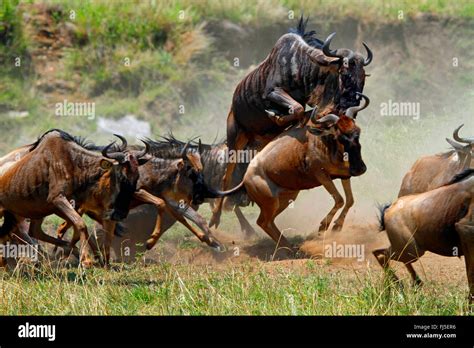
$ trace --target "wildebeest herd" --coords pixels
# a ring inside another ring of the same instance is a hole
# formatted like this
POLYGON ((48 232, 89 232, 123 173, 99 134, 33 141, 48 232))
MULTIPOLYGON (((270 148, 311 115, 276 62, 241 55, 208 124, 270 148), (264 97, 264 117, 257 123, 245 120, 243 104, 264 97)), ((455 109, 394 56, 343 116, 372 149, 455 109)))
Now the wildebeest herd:
MULTIPOLYGON (((144 204, 155 206, 157 213, 156 222, 146 242, 147 249, 151 249, 163 234, 175 221, 179 221, 202 241, 219 251, 225 248, 212 234, 210 228, 219 226, 222 209, 234 210, 243 232, 251 235, 254 230, 239 208, 253 202, 261 209, 256 223, 282 248, 293 254, 296 250, 281 233, 273 220, 297 197, 300 191, 322 186, 332 195, 335 204, 319 225, 319 232, 328 230, 337 212, 342 208, 331 229, 336 231, 342 228, 346 216, 354 201, 349 178, 365 174, 366 166, 362 158, 359 139, 361 130, 356 123, 357 114, 369 106, 370 99, 362 93, 366 79, 365 67, 373 61, 373 53, 365 42, 366 56, 346 48, 330 49, 333 33, 324 41, 318 39, 314 31, 306 31, 306 21, 301 18, 297 28, 279 38, 268 56, 236 86, 227 120, 227 141, 215 144, 203 144, 195 139, 180 141, 170 134, 158 140, 142 139, 143 145, 129 145, 124 137, 116 135, 120 142, 100 146, 58 129, 49 130, 31 144, 15 149, 0 159, 0 212, 4 219, 0 231, 1 243, 35 243, 40 240, 64 249, 65 253, 78 256, 82 265, 89 268, 96 261, 105 266, 110 264, 110 250, 114 235, 122 235, 124 226, 119 222, 126 218, 130 210, 144 204), (41 227, 44 217, 55 214, 64 220, 54 237, 43 232, 41 227), (83 218, 84 213, 102 226, 103 234, 98 243, 89 234, 83 218), (238 152, 258 151, 257 155, 247 161, 222 160, 222 153, 238 152), (209 224, 197 211, 199 205, 207 201, 211 204, 213 214, 209 224), (341 179, 345 201, 334 184, 334 179, 341 179), (74 231, 69 242, 63 238, 70 226, 74 231), (164 214, 172 219, 163 225, 164 214)), ((391 247, 372 251, 382 267, 389 268, 389 260, 398 260, 405 264, 417 284, 421 283, 411 264, 427 251, 447 256, 465 256, 471 302, 474 294, 474 223, 473 219, 474 169, 473 151, 474 139, 459 136, 460 126, 454 131, 453 140, 447 139, 453 149, 446 153, 421 158, 404 177, 397 202, 381 208, 381 228, 387 232, 391 247)))

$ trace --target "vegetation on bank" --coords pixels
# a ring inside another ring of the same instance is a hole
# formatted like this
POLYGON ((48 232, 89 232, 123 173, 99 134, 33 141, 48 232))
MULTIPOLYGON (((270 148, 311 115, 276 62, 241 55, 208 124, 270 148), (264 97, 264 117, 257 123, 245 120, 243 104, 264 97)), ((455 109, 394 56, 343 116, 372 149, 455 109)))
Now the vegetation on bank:
POLYGON ((272 0, 268 1, 258 0, 200 1, 196 0, 102 1, 59 0, 37 1, 4 0, 0 6, 0 125, 8 134, 0 143, 0 150, 6 150, 8 143, 21 144, 50 126, 64 127, 71 131, 93 132, 97 127, 96 122, 87 122, 80 118, 59 118, 54 115, 54 104, 65 99, 95 102, 97 115, 108 117, 121 117, 129 113, 152 122, 154 132, 161 133, 163 128, 178 128, 197 118, 204 124, 218 114, 225 118, 231 93, 229 86, 235 85, 245 72, 220 50, 210 29, 215 22, 229 21, 241 28, 263 29, 278 23, 292 23, 302 12, 313 17, 327 17, 328 21, 346 17, 362 19, 365 23, 399 21, 400 11, 407 18, 423 13, 464 18, 474 18, 474 4, 470 1, 387 0, 383 1, 367 0, 350 2, 341 0, 272 0), (26 117, 18 117, 16 111, 28 112, 26 117), (217 106, 208 111, 214 100, 217 106))

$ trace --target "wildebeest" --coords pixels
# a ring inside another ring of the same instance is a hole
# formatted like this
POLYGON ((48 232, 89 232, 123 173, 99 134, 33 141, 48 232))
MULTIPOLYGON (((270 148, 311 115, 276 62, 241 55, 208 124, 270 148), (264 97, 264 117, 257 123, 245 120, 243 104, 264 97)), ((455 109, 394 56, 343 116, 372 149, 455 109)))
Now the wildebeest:
MULTIPOLYGON (((459 256, 464 255, 468 280, 470 289, 470 301, 474 302, 474 169, 467 169, 454 177, 450 182, 436 189, 421 193, 400 197, 392 204, 381 208, 380 218, 381 230, 386 230, 391 246, 385 249, 374 250, 373 253, 382 267, 388 271, 390 260, 400 261, 405 264, 415 284, 422 284, 411 263, 416 261, 427 251, 446 256, 459 256)), ((393 280, 399 281, 392 270, 389 274, 393 280)))
MULTIPOLYGON (((211 233, 206 221, 193 209, 192 202, 201 200, 211 192, 205 185, 201 185, 203 169, 199 147, 194 148, 188 143, 176 146, 167 141, 156 141, 148 139, 144 140, 146 150, 136 146, 132 146, 127 149, 121 149, 126 152, 143 151, 147 152, 147 162, 139 167, 139 179, 129 209, 135 208, 143 204, 152 204, 156 208, 158 213, 155 219, 153 230, 145 231, 148 236, 146 243, 147 249, 151 249, 167 229, 162 227, 163 214, 167 213, 185 226, 202 241, 217 249, 221 249, 222 245, 211 233), (199 227, 200 231, 188 223, 185 218, 189 219, 199 227)), ((70 226, 66 221, 59 228, 57 233, 60 239, 70 226)), ((80 213, 86 213, 103 226, 103 221, 83 208, 80 213)), ((124 225, 127 230, 134 230, 133 226, 124 225)), ((73 239, 73 243, 77 242, 77 235, 73 239)), ((101 150, 101 147, 97 147, 93 150, 101 150)), ((145 220, 150 216, 143 216, 145 220)), ((133 231, 134 234, 141 231, 133 231)))
POLYGON ((0 205, 4 211, 4 222, 0 230, 0 235, 5 238, 17 229, 19 218, 29 218, 41 225, 41 220, 48 215, 55 214, 61 217, 73 225, 75 233, 79 235, 84 245, 80 261, 86 266, 93 264, 89 257, 87 243, 93 248, 94 252, 98 253, 96 246, 90 241, 86 225, 74 208, 71 201, 80 206, 85 205, 92 201, 100 208, 101 215, 113 221, 125 218, 128 213, 128 209, 138 178, 138 160, 133 154, 107 153, 112 144, 105 147, 101 154, 87 150, 81 140, 61 130, 53 129, 43 134, 30 148, 28 152, 6 170, 0 178, 0 205))
MULTIPOLYGON (((322 117, 331 112, 342 115, 347 108, 359 105, 360 100, 357 93, 363 93, 366 74, 364 69, 372 60, 373 56, 371 51, 365 43, 363 44, 367 51, 367 58, 349 49, 330 50, 329 46, 335 34, 334 32, 323 42, 316 37, 314 31, 306 32, 306 23, 301 16, 297 29, 280 37, 267 57, 237 85, 233 95, 232 104, 227 119, 227 143, 229 151, 240 150, 258 139, 263 145, 280 134, 289 126, 297 123, 302 127, 307 121, 305 106, 317 106, 322 117)), ((223 181, 223 188, 228 189, 235 166, 234 162, 229 162, 223 181)), ((219 225, 221 200, 216 206, 210 225, 219 225)))
POLYGON ((404 177, 401 186, 398 197, 406 196, 406 195, 425 192, 444 185, 456 174, 467 168, 474 167, 474 138, 464 138, 459 136, 459 131, 463 125, 461 125, 453 131, 453 135, 454 141, 448 138, 445 138, 454 149, 447 152, 423 157, 417 160, 404 177), (468 144, 462 146, 460 143, 468 144))
MULTIPOLYGON (((189 143, 189 147, 199 151, 203 168, 202 175, 197 180, 195 184, 193 203, 198 205, 204 201, 208 202, 214 209, 215 201, 217 196, 215 190, 219 189, 221 185, 223 176, 225 172, 227 163, 226 158, 230 156, 226 143, 222 141, 216 143, 208 144, 204 144, 193 142, 189 143)), ((243 214, 240 207, 248 206, 250 202, 245 192, 241 191, 229 196, 225 197, 223 206, 224 210, 233 210, 238 219, 240 226, 242 232, 248 237, 255 233, 253 228, 243 214)), ((237 163, 231 183, 235 187, 241 180, 252 157, 247 157, 237 163)), ((169 146, 181 148, 186 144, 177 139, 171 134, 164 138, 169 146)), ((248 154, 252 152, 247 151, 243 154, 248 154)))
POLYGON ((344 201, 332 181, 337 178, 343 179, 344 189, 348 197, 345 208, 335 223, 337 229, 342 226, 346 214, 353 202, 349 181, 350 177, 361 175, 367 170, 361 156, 361 146, 359 142, 360 129, 355 123, 354 119, 357 113, 369 105, 369 99, 362 95, 364 101, 361 106, 348 108, 345 115, 338 116, 332 113, 316 120, 316 113, 314 109, 307 126, 300 128, 291 128, 266 145, 264 149, 258 153, 251 162, 244 176, 242 183, 225 194, 234 192, 244 185, 249 198, 259 206, 261 212, 256 222, 278 245, 289 248, 290 244, 275 225, 274 220, 297 196, 299 191, 314 188, 322 185, 331 194, 335 201, 335 205, 321 223, 319 230, 326 230, 338 210, 344 205, 344 201))

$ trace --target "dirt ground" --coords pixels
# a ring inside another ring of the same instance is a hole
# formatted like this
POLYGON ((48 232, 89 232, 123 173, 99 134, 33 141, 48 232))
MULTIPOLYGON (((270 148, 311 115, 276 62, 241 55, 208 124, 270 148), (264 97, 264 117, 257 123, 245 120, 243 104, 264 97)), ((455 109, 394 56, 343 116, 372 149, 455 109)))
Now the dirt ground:
MULTIPOLYGON (((317 267, 322 267, 328 272, 340 272, 354 275, 358 277, 366 275, 370 272, 381 272, 382 270, 371 252, 375 248, 387 245, 386 235, 377 231, 376 225, 358 224, 348 224, 340 233, 327 232, 321 236, 314 232, 304 237, 293 237, 289 240, 295 245, 300 245, 300 252, 295 256, 290 256, 284 252, 275 250, 275 244, 269 237, 261 235, 252 239, 245 240, 242 236, 237 234, 231 235, 221 230, 215 231, 214 235, 228 248, 223 252, 219 252, 195 241, 195 236, 190 236, 186 239, 191 243, 184 247, 176 241, 162 241, 159 246, 145 254, 147 262, 168 262, 174 264, 189 264, 207 266, 217 269, 224 269, 243 264, 262 265, 269 271, 280 267, 297 272, 308 272, 307 262, 312 259, 317 267), (355 245, 363 248, 363 257, 331 257, 326 251, 335 245, 355 245)), ((466 286, 466 278, 464 258, 444 257, 428 252, 413 265, 423 281, 462 286, 466 286)), ((393 267, 401 278, 409 280, 409 275, 402 264, 397 262, 392 262, 393 267)))

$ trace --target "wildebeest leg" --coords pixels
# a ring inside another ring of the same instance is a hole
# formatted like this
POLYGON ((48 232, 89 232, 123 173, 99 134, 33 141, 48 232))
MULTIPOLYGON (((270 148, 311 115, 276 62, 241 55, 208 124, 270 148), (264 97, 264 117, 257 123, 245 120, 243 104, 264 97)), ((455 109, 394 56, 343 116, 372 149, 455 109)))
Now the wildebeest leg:
MULTIPOLYGON (((81 217, 76 211, 65 197, 61 195, 57 197, 53 200, 53 203, 58 210, 58 215, 72 224, 74 229, 74 234, 79 235, 82 243, 81 250, 80 260, 82 264, 86 267, 90 267, 93 263, 90 257, 88 247, 89 246, 91 247, 95 255, 99 255, 99 251, 96 246, 96 244, 89 240, 89 235, 87 230, 87 226, 81 217)), ((71 248, 74 247, 73 239, 70 244, 71 248)))
MULTIPOLYGON (((66 221, 64 221, 58 228, 56 232, 57 238, 61 240, 62 240, 65 234, 72 225, 70 222, 66 221)), ((77 209, 78 214, 82 217, 84 213, 83 209, 79 208, 80 209, 77 209)))
POLYGON ((205 220, 198 212, 188 205, 184 208, 180 208, 178 204, 174 201, 167 201, 167 208, 172 215, 181 223, 197 236, 200 241, 205 243, 211 247, 216 249, 219 251, 225 250, 223 246, 212 234, 205 220), (185 217, 190 220, 198 226, 200 230, 195 229, 193 226, 188 223, 185 217))
POLYGON ((110 250, 114 233, 114 232, 116 225, 116 221, 111 220, 107 219, 104 219, 102 225, 104 230, 105 230, 103 243, 102 248, 103 255, 104 259, 104 266, 108 268, 110 261, 110 250))
POLYGON ((292 249, 291 245, 285 237, 283 236, 274 223, 275 216, 285 208, 280 208, 280 199, 278 189, 268 178, 266 180, 259 175, 250 175, 246 188, 250 198, 260 207, 260 214, 257 220, 257 224, 277 243, 277 247, 282 247, 292 249))
MULTIPOLYGON (((228 114, 227 125, 227 141, 228 151, 236 151, 244 149, 249 141, 248 137, 235 121, 232 111, 228 114)), ((212 213, 212 216, 209 223, 209 228, 214 226, 217 228, 220 222, 220 218, 222 211, 224 198, 217 198, 215 202, 215 206, 212 213)), ((223 183, 221 188, 225 190, 230 189, 230 185, 232 181, 232 176, 235 169, 236 163, 234 162, 228 162, 225 173, 222 181, 223 183)))
MULTIPOLYGON (((470 305, 474 305, 474 225, 472 220, 468 221, 469 217, 468 217, 463 219, 459 222, 455 224, 455 227, 460 239, 462 251, 464 255, 469 288, 469 301, 470 305)), ((469 218, 472 219, 472 216, 469 218)))
POLYGON ((344 190, 344 194, 346 199, 343 209, 333 225, 332 231, 339 231, 342 229, 345 219, 346 216, 349 210, 352 206, 354 202, 353 196, 352 192, 350 179, 342 179, 341 182, 344 190))
POLYGON ((332 180, 326 174, 317 175, 318 180, 331 195, 335 201, 335 205, 327 215, 320 223, 319 232, 327 230, 334 216, 339 209, 344 205, 344 201, 342 197, 335 186, 332 180))
POLYGON ((42 230, 41 226, 44 219, 31 219, 30 224, 29 232, 31 236, 32 237, 45 242, 50 243, 57 246, 66 247, 70 244, 66 242, 48 235, 42 230))
POLYGON ((267 95, 267 99, 289 110, 289 114, 284 116, 274 114, 270 112, 268 114, 270 119, 274 122, 279 126, 285 126, 296 120, 300 120, 302 125, 305 121, 305 108, 299 103, 292 98, 286 91, 279 87, 277 87, 267 95))
POLYGON ((163 216, 163 211, 166 205, 165 201, 161 198, 157 197, 142 189, 137 190, 134 195, 135 198, 145 203, 153 204, 157 209, 157 216, 154 229, 149 238, 146 242, 146 246, 149 251, 156 243, 163 233, 161 229, 161 224, 163 216))
POLYGON ((399 282, 399 279, 392 268, 390 268, 391 252, 391 248, 387 248, 385 249, 380 249, 372 251, 373 254, 379 263, 391 280, 395 282, 399 282))
POLYGON ((414 268, 413 267, 412 263, 406 263, 405 265, 411 276, 413 281, 413 284, 416 286, 422 286, 423 284, 423 283, 421 279, 417 274, 414 268))
POLYGON ((27 219, 16 216, 18 222, 16 231, 11 233, 13 238, 15 239, 21 243, 25 243, 33 245, 37 244, 36 243, 30 236, 28 233, 29 229, 29 223, 26 221, 27 219))
POLYGON ((249 222, 243 214, 241 210, 238 206, 235 206, 234 211, 234 212, 238 219, 241 229, 241 230, 245 235, 246 238, 250 238, 251 236, 256 234, 256 232, 249 222))
MULTIPOLYGON (((3 224, 0 228, 0 244, 6 244, 11 238, 11 234, 15 232, 18 228, 18 223, 17 219, 15 215, 7 211, 3 211, 3 214, 4 220, 3 224)), ((7 265, 7 261, 3 254, 0 254, 0 267, 6 267, 7 265)))

